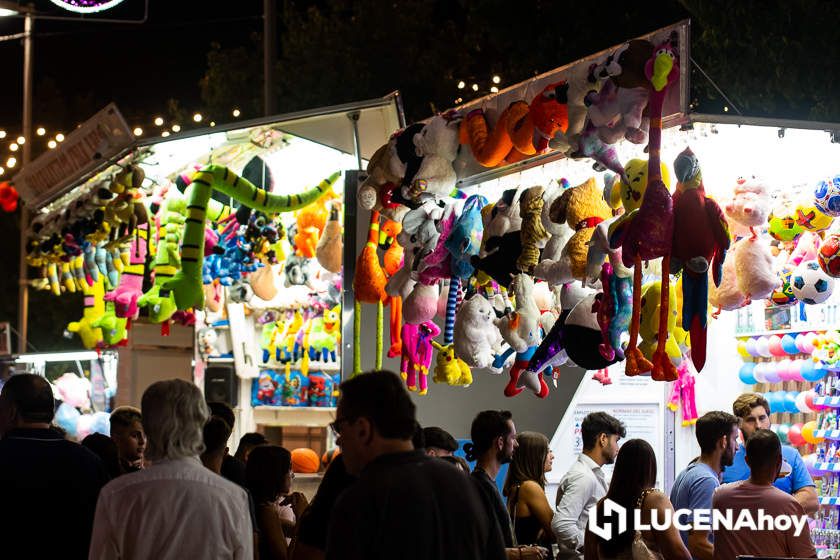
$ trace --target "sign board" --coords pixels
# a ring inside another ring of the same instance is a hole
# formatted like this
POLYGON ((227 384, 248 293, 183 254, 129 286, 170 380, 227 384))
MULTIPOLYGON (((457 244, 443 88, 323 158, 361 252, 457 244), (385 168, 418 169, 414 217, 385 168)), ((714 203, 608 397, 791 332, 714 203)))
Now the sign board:
POLYGON ((47 152, 23 167, 13 180, 14 185, 21 197, 31 209, 36 209, 60 195, 67 189, 75 185, 81 177, 93 171, 104 162, 116 156, 125 149, 132 145, 134 137, 126 122, 116 106, 113 102, 100 111, 67 136, 65 140, 55 149, 47 152))

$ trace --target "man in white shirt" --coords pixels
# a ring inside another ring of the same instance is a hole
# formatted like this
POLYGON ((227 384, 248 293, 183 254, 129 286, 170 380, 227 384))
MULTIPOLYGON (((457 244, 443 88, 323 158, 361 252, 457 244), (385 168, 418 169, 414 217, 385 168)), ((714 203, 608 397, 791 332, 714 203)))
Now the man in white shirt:
POLYGON ((584 536, 588 519, 588 509, 607 493, 607 484, 601 468, 604 464, 613 464, 618 453, 618 441, 627 434, 625 428, 621 421, 603 412, 595 412, 586 416, 581 425, 583 451, 561 481, 557 491, 556 508, 552 521, 552 527, 559 549, 558 559, 583 559, 584 536))
POLYGON ((146 457, 152 461, 152 467, 113 480, 101 490, 97 504, 89 557, 97 560, 147 558, 162 560, 189 558, 251 559, 253 555, 252 527, 246 492, 240 487, 205 468, 198 458, 204 448, 202 429, 209 416, 209 411, 201 393, 195 385, 182 380, 170 380, 154 383, 144 392, 141 403, 144 430, 147 436, 146 457))

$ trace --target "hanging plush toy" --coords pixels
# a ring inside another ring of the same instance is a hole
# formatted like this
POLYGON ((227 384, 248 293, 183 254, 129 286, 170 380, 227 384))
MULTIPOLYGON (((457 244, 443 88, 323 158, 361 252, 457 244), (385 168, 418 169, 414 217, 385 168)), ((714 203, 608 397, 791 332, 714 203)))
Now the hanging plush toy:
POLYGON ((361 321, 361 303, 377 304, 377 327, 375 360, 377 369, 381 368, 382 353, 383 319, 383 305, 388 296, 385 291, 387 279, 378 257, 377 250, 380 234, 380 213, 375 211, 371 213, 368 239, 365 246, 357 258, 356 271, 353 281, 353 288, 355 301, 354 318, 354 375, 362 372, 360 343, 361 321))
MULTIPOLYGON (((405 265, 404 251, 397 239, 402 229, 401 224, 392 220, 387 220, 381 225, 379 247, 384 248, 383 261, 383 270, 389 279, 395 276, 405 265)), ((391 358, 401 355, 402 296, 398 295, 394 296, 388 293, 386 282, 387 304, 390 308, 390 315, 389 328, 391 344, 386 355, 391 358)))
POLYGON ((674 231, 671 267, 673 273, 683 270, 682 283, 682 328, 690 332, 692 344, 691 359, 697 371, 702 371, 706 355, 706 336, 709 269, 717 287, 721 282, 723 265, 730 242, 728 224, 718 204, 706 196, 700 167, 697 158, 687 147, 675 160, 674 169, 678 181, 674 198, 674 231))
POLYGON ((127 344, 127 319, 118 317, 116 311, 114 302, 109 301, 105 303, 105 311, 103 315, 90 324, 95 328, 101 328, 103 335, 103 343, 105 347, 113 347, 127 344))
POLYGON ((397 174, 392 170, 391 159, 396 159, 395 150, 396 136, 393 136, 389 142, 378 149, 370 158, 367 169, 367 177, 360 186, 357 193, 357 199, 359 207, 369 211, 376 210, 389 219, 400 222, 409 208, 393 200, 395 189, 398 193, 403 176, 397 174))
POLYGON ((697 423, 698 416, 696 407, 695 386, 696 380, 694 374, 691 370, 687 361, 683 361, 678 368, 679 379, 673 384, 670 397, 667 406, 675 413, 679 407, 682 409, 682 427, 688 427, 697 423))
POLYGON ((120 282, 115 290, 105 295, 105 301, 114 302, 116 316, 120 318, 137 319, 139 312, 137 301, 143 294, 142 290, 146 259, 148 230, 145 224, 138 228, 130 246, 130 263, 124 270, 120 278, 120 282))
POLYGON ((475 160, 484 167, 493 167, 514 163, 548 149, 549 141, 558 132, 566 132, 568 125, 567 98, 568 84, 564 81, 547 85, 529 104, 524 101, 514 102, 500 114, 494 128, 491 132, 482 109, 471 111, 461 123, 461 141, 470 145, 475 160))
POLYGON ((472 374, 468 365, 462 360, 456 356, 452 345, 443 346, 432 339, 432 344, 438 351, 433 379, 434 383, 446 383, 453 386, 462 386, 466 387, 472 384, 472 374))
POLYGON ((541 214, 541 223, 549 238, 543 250, 541 259, 545 260, 560 261, 562 251, 574 231, 564 223, 560 223, 554 222, 551 218, 551 209, 556 202, 569 186, 568 180, 564 179, 560 179, 558 184, 548 188, 543 197, 544 201, 541 214))
POLYGON ((86 290, 84 296, 84 307, 83 316, 78 322, 72 322, 67 325, 67 331, 78 334, 84 347, 88 349, 94 349, 102 342, 103 336, 101 328, 95 327, 92 324, 101 317, 105 311, 103 278, 100 278, 94 285, 86 290))
POLYGON ((541 254, 541 250, 548 238, 548 234, 542 224, 541 218, 544 202, 543 198, 544 190, 542 186, 534 186, 524 191, 520 199, 520 216, 522 220, 522 227, 520 234, 522 248, 516 263, 517 268, 522 272, 532 275, 534 267, 538 264, 541 254))
MULTIPOLYGON (((662 285, 660 281, 654 281, 644 285, 642 291, 642 297, 640 315, 640 338, 639 349, 646 358, 651 360, 659 345, 661 312, 662 294, 662 285)), ((663 346, 668 359, 676 366, 682 361, 682 353, 673 334, 676 326, 677 311, 676 306, 677 299, 675 290, 670 290, 669 295, 667 320, 664 331, 666 337, 663 346)))
POLYGON ((329 213, 329 218, 325 226, 316 248, 316 257, 320 265, 327 270, 334 273, 340 273, 342 264, 343 242, 341 219, 341 203, 338 201, 332 201, 329 213))
POLYGON ((464 301, 456 314, 454 328, 454 347, 455 355, 469 366, 479 368, 488 368, 492 366, 495 356, 501 352, 501 345, 503 340, 498 328, 494 322, 496 317, 494 308, 486 298, 480 294, 476 294, 464 301))
POLYGON ((428 388, 427 376, 433 355, 432 339, 440 334, 440 328, 431 321, 416 325, 407 323, 403 326, 401 335, 403 344, 401 366, 401 374, 410 391, 417 391, 420 396, 427 394, 428 388))
POLYGON ((402 197, 418 202, 425 194, 440 197, 452 196, 457 178, 452 164, 457 157, 459 149, 459 130, 461 119, 457 112, 451 111, 434 117, 413 137, 414 149, 422 159, 416 172, 412 177, 403 177, 402 197))
POLYGON ((526 387, 531 389, 540 398, 545 398, 548 394, 548 387, 540 374, 535 378, 526 375, 520 384, 520 376, 526 371, 528 364, 541 341, 539 321, 540 312, 533 298, 534 283, 532 278, 525 274, 517 274, 511 284, 511 291, 516 301, 514 312, 510 315, 502 318, 497 323, 502 336, 516 354, 515 360, 509 372, 510 380, 505 388, 505 395, 509 397, 515 396, 522 392, 526 387))

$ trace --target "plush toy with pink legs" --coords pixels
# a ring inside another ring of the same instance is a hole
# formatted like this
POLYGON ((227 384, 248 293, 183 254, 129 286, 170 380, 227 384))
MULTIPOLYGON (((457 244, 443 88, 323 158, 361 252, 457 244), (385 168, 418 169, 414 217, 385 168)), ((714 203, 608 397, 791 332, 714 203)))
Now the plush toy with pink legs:
POLYGON ((427 378, 433 355, 433 349, 432 340, 441 333, 440 328, 430 320, 417 325, 408 323, 403 324, 401 333, 402 343, 401 375, 406 382, 407 388, 411 391, 418 391, 418 395, 426 395, 428 388, 427 378))
POLYGON ((143 281, 145 270, 145 264, 147 252, 147 240, 148 232, 147 225, 143 224, 136 229, 130 245, 130 258, 129 265, 124 268, 117 287, 113 291, 105 293, 104 300, 114 302, 116 318, 136 319, 139 315, 138 300, 143 294, 143 281))
POLYGON ((667 405, 672 411, 676 412, 679 406, 682 410, 682 426, 685 427, 696 424, 698 416, 696 407, 695 390, 695 386, 696 380, 693 372, 688 364, 689 360, 683 360, 678 369, 678 378, 673 384, 671 394, 667 405))

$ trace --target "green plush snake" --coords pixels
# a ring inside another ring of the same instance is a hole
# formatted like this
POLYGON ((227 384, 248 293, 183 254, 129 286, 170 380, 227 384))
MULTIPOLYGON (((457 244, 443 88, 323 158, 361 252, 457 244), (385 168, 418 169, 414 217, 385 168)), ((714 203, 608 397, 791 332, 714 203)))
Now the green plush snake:
POLYGON ((195 173, 192 180, 181 250, 181 270, 171 279, 163 287, 173 291, 177 308, 181 310, 203 306, 202 274, 207 206, 213 188, 247 206, 268 213, 277 213, 294 211, 315 202, 324 194, 331 189, 340 176, 338 171, 315 187, 301 193, 289 195, 274 195, 256 187, 249 181, 237 175, 224 166, 210 165, 195 173))

